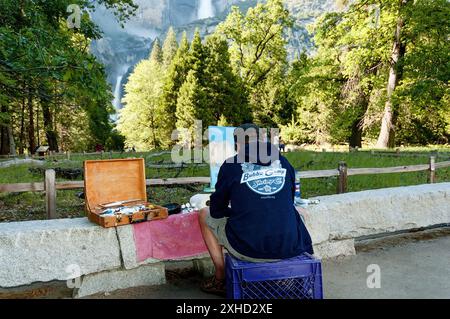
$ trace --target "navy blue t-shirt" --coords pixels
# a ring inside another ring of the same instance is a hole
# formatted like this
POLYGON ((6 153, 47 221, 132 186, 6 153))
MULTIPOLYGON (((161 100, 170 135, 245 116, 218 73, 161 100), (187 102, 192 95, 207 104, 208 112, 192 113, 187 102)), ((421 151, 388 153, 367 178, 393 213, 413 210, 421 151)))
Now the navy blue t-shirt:
POLYGON ((244 163, 239 164, 237 154, 232 161, 228 160, 220 167, 215 190, 210 199, 210 213, 213 218, 229 217, 226 227, 227 238, 232 247, 238 252, 248 257, 266 259, 284 259, 294 257, 306 252, 313 254, 313 250, 310 236, 306 228, 294 206, 295 182, 295 171, 286 158, 282 156, 269 143, 264 143, 265 147, 271 150, 270 159, 264 163, 258 158, 253 159, 248 156, 248 144, 245 150, 246 159, 244 163))

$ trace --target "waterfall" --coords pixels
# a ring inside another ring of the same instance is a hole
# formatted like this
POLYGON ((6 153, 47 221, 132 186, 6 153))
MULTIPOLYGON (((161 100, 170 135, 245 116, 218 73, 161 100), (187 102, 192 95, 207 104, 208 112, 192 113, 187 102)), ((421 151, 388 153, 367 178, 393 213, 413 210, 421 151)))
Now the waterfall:
POLYGON ((209 18, 214 16, 214 10, 212 2, 212 0, 199 0, 200 2, 198 10, 197 17, 199 20, 209 18))
POLYGON ((118 110, 121 108, 121 85, 123 77, 123 75, 119 75, 117 78, 115 87, 113 105, 117 111, 118 110))

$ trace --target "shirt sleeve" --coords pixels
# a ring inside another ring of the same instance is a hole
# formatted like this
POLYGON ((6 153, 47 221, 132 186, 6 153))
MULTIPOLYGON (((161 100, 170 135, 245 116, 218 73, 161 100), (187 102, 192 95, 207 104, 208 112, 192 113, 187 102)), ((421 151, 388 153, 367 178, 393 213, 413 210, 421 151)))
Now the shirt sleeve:
POLYGON ((287 169, 288 177, 290 180, 292 199, 294 202, 295 198, 295 177, 296 173, 294 168, 292 166, 286 158, 285 161, 286 167, 287 169))
POLYGON ((211 195, 210 200, 210 213, 211 217, 218 219, 226 217, 230 217, 231 211, 233 211, 229 207, 230 200, 231 186, 232 176, 227 176, 226 171, 225 163, 219 170, 217 182, 215 188, 215 192, 211 195))

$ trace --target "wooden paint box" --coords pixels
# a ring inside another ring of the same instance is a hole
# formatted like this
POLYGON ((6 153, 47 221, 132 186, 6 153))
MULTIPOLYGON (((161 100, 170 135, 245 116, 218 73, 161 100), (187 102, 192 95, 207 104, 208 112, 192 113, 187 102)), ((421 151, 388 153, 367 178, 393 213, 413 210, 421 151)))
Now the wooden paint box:
POLYGON ((89 160, 84 162, 85 209, 90 221, 106 228, 119 226, 151 220, 163 219, 168 217, 168 209, 147 202, 145 167, 144 159, 116 159, 114 160, 89 160), (126 202, 131 200, 123 206, 143 204, 149 207, 145 210, 128 215, 118 213, 114 215, 101 215, 105 209, 106 204, 118 202, 126 202))

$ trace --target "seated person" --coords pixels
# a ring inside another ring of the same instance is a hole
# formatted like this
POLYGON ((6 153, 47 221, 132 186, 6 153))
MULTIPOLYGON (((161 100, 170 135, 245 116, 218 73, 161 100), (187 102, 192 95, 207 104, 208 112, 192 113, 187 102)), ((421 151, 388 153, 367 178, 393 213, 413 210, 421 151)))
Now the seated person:
POLYGON ((229 253, 239 259, 254 262, 270 262, 297 256, 305 252, 313 254, 312 242, 307 230, 294 206, 295 180, 295 171, 286 158, 280 155, 278 149, 267 142, 262 142, 259 137, 259 128, 252 124, 244 124, 234 131, 237 155, 227 160, 220 168, 215 190, 210 199, 210 207, 200 210, 199 218, 202 234, 215 267, 215 275, 202 283, 201 288, 204 292, 225 295, 225 282, 224 259, 222 247, 226 248, 229 253))

